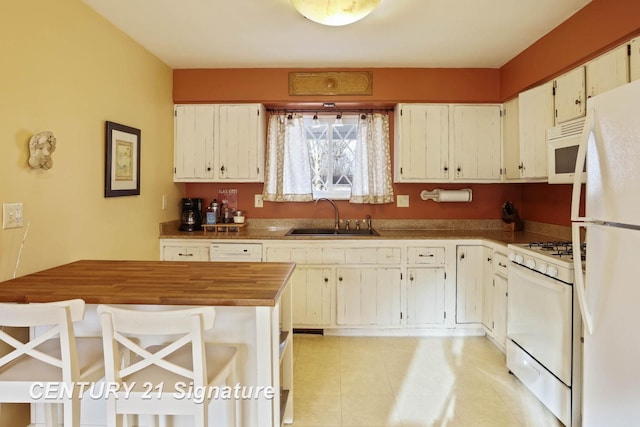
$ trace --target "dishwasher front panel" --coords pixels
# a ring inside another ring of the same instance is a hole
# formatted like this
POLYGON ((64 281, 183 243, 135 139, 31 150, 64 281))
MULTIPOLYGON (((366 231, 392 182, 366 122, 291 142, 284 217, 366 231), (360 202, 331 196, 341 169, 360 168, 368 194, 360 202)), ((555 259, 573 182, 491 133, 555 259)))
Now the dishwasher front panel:
POLYGON ((211 262, 262 262, 262 243, 212 243, 209 252, 211 262))

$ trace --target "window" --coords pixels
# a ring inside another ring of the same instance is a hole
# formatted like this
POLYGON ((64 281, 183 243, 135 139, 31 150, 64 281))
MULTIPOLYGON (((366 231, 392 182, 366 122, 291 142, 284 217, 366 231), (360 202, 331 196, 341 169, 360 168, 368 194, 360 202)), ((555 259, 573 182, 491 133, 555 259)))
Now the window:
POLYGON ((342 124, 333 116, 318 116, 314 121, 314 116, 304 114, 304 135, 308 145, 311 168, 313 198, 327 197, 334 199, 349 199, 353 180, 353 171, 358 129, 359 115, 342 115, 342 124))

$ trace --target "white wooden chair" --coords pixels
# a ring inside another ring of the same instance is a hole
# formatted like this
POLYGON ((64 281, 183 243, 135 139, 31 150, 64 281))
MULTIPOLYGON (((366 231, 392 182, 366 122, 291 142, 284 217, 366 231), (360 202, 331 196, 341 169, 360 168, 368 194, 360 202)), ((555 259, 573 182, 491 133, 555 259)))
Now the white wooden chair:
MULTIPOLYGON (((234 388, 237 347, 204 342, 204 331, 213 328, 216 310, 212 307, 204 307, 157 311, 140 311, 101 305, 96 308, 101 320, 105 360, 106 383, 120 384, 121 390, 115 395, 109 395, 107 399, 107 426, 112 427, 122 427, 126 414, 175 415, 193 415, 193 427, 209 427, 209 404, 216 395, 215 390, 221 391, 224 386, 234 388), (190 386, 202 391, 214 390, 200 398, 191 398, 181 393, 189 391, 190 386), (162 339, 162 345, 150 345, 145 348, 143 343, 152 336, 162 339)), ((226 417, 228 425, 237 425, 239 401, 232 398, 226 401, 226 417)))
POLYGON ((58 406, 63 405, 63 426, 68 427, 80 427, 80 403, 79 388, 74 385, 80 382, 92 382, 100 380, 104 374, 103 351, 100 338, 75 338, 72 322, 83 320, 85 304, 81 299, 56 302, 24 304, 12 303, 0 303, 0 340, 14 349, 0 358, 0 402, 13 403, 44 403, 46 408, 45 414, 47 426, 58 426, 58 406), (23 343, 4 331, 4 327, 32 327, 28 342, 23 343), (43 333, 34 334, 36 326, 43 333), (56 387, 62 391, 50 393, 56 387), (62 392, 70 389, 72 393, 62 392))

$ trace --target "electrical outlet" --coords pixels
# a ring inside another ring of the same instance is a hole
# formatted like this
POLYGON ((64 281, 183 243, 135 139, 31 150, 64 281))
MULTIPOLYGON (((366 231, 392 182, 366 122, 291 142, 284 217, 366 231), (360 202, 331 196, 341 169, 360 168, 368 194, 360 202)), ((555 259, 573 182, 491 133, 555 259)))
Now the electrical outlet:
POLYGON ((19 228, 23 227, 23 203, 4 203, 3 206, 3 229, 15 228, 19 228))
POLYGON ((262 208, 263 206, 263 195, 261 194, 258 194, 254 195, 254 207, 258 208, 262 208))
POLYGON ((167 210, 167 197, 166 195, 162 195, 161 202, 162 210, 167 210))
POLYGON ((397 198, 397 207, 409 207, 409 195, 398 195, 397 198))

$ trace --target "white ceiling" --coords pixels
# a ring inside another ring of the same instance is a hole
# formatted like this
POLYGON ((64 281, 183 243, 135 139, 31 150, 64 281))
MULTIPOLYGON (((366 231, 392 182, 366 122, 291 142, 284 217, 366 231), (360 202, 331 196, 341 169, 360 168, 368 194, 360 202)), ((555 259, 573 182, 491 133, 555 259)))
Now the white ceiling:
POLYGON ((363 20, 345 27, 330 27, 319 25, 300 16, 287 0, 82 0, 87 4, 167 64, 174 69, 189 68, 341 68, 410 67, 499 68, 592 0, 382 0, 380 6, 363 20))

